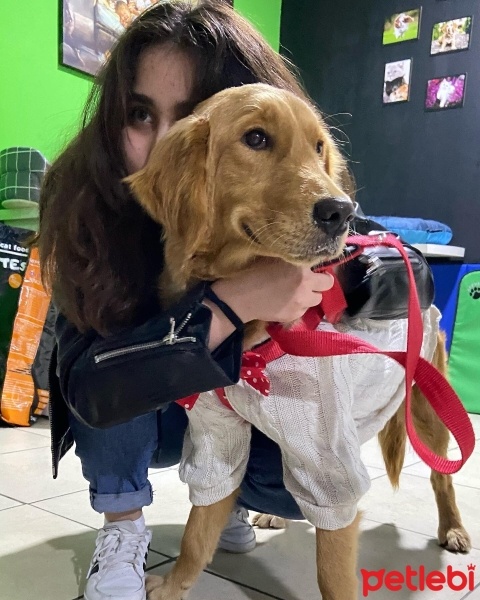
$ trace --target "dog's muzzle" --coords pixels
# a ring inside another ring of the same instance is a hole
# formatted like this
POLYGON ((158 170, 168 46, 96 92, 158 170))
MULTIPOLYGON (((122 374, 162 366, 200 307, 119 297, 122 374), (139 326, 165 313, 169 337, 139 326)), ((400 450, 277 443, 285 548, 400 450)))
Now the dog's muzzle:
POLYGON ((327 198, 318 201, 314 206, 313 211, 313 219, 317 227, 321 229, 327 235, 333 237, 341 235, 347 231, 349 223, 353 220, 355 211, 353 203, 349 199, 341 198, 327 198))

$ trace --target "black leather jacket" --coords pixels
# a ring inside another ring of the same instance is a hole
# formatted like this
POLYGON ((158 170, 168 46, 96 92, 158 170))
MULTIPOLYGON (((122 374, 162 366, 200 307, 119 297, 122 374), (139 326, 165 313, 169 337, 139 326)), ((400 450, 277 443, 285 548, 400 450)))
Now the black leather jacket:
POLYGON ((50 367, 50 410, 53 477, 57 477, 59 460, 74 443, 69 426, 69 409, 81 421, 89 426, 103 428, 126 422, 133 418, 163 408, 169 403, 195 393, 232 385, 238 381, 240 368, 243 332, 237 330, 211 354, 207 346, 212 313, 202 302, 205 285, 201 284, 169 311, 157 313, 141 324, 126 328, 105 339, 94 332, 82 334, 61 315, 57 317, 55 330, 56 344, 50 367))

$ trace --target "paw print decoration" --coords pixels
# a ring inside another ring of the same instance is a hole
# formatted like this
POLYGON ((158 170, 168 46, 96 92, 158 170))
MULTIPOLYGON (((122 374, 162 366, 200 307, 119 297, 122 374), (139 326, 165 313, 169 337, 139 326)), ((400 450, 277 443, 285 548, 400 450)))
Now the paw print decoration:
POLYGON ((472 299, 476 300, 480 299, 480 281, 476 283, 469 286, 469 293, 472 298, 472 299))

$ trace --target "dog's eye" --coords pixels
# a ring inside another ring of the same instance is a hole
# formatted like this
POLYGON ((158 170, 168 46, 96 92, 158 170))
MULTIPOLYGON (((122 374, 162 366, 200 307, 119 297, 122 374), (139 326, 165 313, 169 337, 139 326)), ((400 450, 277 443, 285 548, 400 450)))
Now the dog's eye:
POLYGON ((324 145, 323 141, 318 141, 316 147, 316 152, 321 156, 323 153, 324 145))
POLYGON ((255 129, 246 133, 243 137, 243 141, 246 145, 255 150, 262 150, 266 148, 270 145, 270 139, 268 135, 264 131, 260 129, 255 129))

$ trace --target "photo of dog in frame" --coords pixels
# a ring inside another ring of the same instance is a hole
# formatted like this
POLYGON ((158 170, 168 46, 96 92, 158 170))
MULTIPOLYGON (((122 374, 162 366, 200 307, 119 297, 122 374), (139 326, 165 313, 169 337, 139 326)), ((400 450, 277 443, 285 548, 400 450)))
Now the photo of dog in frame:
POLYGON ((470 44, 473 18, 470 16, 437 23, 433 27, 431 45, 431 55, 441 54, 451 52, 459 51, 468 49, 470 44))
POLYGON ((383 40, 383 45, 393 44, 418 39, 420 34, 421 16, 422 9, 420 8, 411 10, 407 10, 400 13, 396 13, 386 18, 384 23, 383 40))

